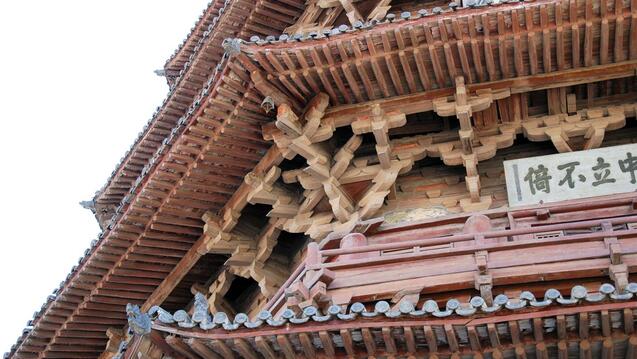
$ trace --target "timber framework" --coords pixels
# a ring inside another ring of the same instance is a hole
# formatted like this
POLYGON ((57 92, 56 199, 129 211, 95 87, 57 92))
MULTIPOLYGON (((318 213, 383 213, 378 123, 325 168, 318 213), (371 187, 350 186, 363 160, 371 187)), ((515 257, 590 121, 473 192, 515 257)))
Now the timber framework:
POLYGON ((390 358, 637 358, 637 120, 637 0, 426 1, 406 0, 212 0, 187 37, 158 73, 166 78, 170 92, 101 190, 85 206, 92 210, 103 231, 28 324, 5 358, 354 358, 365 357, 390 358))

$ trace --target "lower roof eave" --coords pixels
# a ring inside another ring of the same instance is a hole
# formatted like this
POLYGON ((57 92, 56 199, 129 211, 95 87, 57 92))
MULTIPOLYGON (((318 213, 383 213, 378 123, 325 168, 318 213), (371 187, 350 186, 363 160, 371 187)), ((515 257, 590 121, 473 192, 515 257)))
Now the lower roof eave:
POLYGON ((324 315, 314 307, 299 314, 282 312, 275 318, 269 313, 260 313, 252 322, 244 315, 239 315, 232 321, 225 314, 203 317, 194 313, 192 317, 180 315, 173 317, 170 313, 156 309, 150 311, 155 319, 148 323, 151 341, 160 347, 188 357, 188 353, 202 356, 202 350, 224 357, 229 353, 251 358, 253 353, 265 353, 264 357, 290 357, 309 356, 312 352, 323 357, 355 356, 359 354, 405 356, 425 353, 441 355, 475 355, 487 352, 520 357, 519 353, 539 350, 544 357, 543 351, 558 352, 578 350, 587 357, 590 351, 595 356, 603 351, 615 350, 618 358, 637 348, 634 319, 637 314, 637 302, 632 291, 637 285, 631 283, 625 292, 611 294, 609 285, 603 285, 598 293, 588 293, 579 286, 574 286, 570 297, 553 292, 540 301, 525 295, 505 301, 501 299, 490 307, 473 300, 475 311, 466 310, 472 305, 456 303, 441 309, 426 303, 421 310, 402 305, 393 308, 386 302, 379 302, 369 311, 360 303, 352 304, 347 311, 329 308, 324 315))

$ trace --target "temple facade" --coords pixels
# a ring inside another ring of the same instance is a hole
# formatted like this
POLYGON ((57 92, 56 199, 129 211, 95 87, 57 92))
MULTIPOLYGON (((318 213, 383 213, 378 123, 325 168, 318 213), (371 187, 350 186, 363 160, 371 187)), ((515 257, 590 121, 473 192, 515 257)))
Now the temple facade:
POLYGON ((495 358, 637 358, 637 0, 465 0, 461 2, 398 0, 213 0, 159 75, 166 77, 170 92, 104 186, 86 206, 94 212, 103 232, 34 316, 5 358, 191 358, 425 358, 438 359, 495 358))

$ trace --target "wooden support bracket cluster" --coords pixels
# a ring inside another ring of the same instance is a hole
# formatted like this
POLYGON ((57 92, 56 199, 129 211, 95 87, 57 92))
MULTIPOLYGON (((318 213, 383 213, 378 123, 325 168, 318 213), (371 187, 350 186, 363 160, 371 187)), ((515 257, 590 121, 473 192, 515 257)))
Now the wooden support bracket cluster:
POLYGON ((273 206, 272 217, 286 218, 281 227, 292 232, 304 232, 317 240, 334 231, 345 232, 351 231, 358 221, 371 218, 382 205, 394 184, 399 173, 409 169, 415 160, 415 156, 409 152, 394 153, 388 133, 389 129, 405 125, 406 121, 405 115, 401 113, 384 113, 379 106, 372 106, 369 114, 351 122, 354 135, 339 149, 331 151, 326 141, 333 135, 334 125, 321 121, 328 102, 328 95, 318 94, 309 104, 303 117, 299 117, 286 105, 279 106, 276 124, 278 131, 269 133, 275 143, 289 159, 297 154, 306 159, 307 167, 282 173, 283 183, 300 183, 304 189, 303 198, 296 201, 295 215, 286 216, 278 216, 279 211, 275 207, 283 204, 274 200, 282 194, 263 194, 262 191, 274 191, 274 181, 279 175, 269 177, 270 181, 264 184, 257 180, 251 180, 255 191, 253 197, 273 206), (372 133, 376 141, 378 164, 367 166, 368 160, 358 161, 353 157, 362 142, 361 134, 372 133), (366 190, 358 201, 353 200, 343 186, 343 180, 348 183, 371 181, 371 185, 366 190), (323 198, 327 199, 332 209, 331 213, 313 213, 314 208, 323 198))
MULTIPOLYGON (((253 233, 258 229, 242 226, 234 226, 230 232, 223 231, 217 217, 210 213, 206 213, 203 218, 205 222, 204 233, 207 239, 204 250, 208 253, 225 254, 230 255, 224 265, 228 268, 222 273, 237 275, 247 278, 252 278, 259 283, 262 294, 267 297, 272 295, 285 280, 287 273, 287 268, 283 268, 281 264, 271 258, 272 250, 276 244, 280 229, 280 220, 272 219, 268 225, 262 229, 255 241, 253 233)), ((226 293, 221 289, 228 289, 222 286, 209 289, 213 297, 211 304, 215 303, 220 304, 215 299, 218 293, 226 293)))
POLYGON ((569 115, 562 113, 544 116, 527 121, 523 123, 522 127, 525 137, 532 141, 543 141, 550 140, 560 153, 574 151, 568 141, 573 137, 582 136, 585 138, 583 149, 591 149, 598 148, 601 144, 607 131, 610 131, 625 127, 626 121, 626 116, 623 106, 610 106, 604 107, 591 108, 569 115))
MULTIPOLYGON (((477 165, 480 158, 479 153, 485 153, 485 148, 490 157, 494 156, 497 149, 497 141, 492 141, 478 150, 474 145, 479 144, 471 119, 473 113, 486 110, 491 107, 494 101, 506 98, 511 95, 510 90, 491 91, 490 89, 478 91, 474 96, 469 96, 463 76, 458 76, 455 81, 456 89, 453 101, 449 101, 446 97, 433 100, 433 109, 439 116, 456 116, 460 124, 459 136, 461 148, 460 156, 467 172, 466 185, 471 198, 461 200, 460 204, 464 211, 472 211, 488 209, 493 201, 490 196, 480 197, 480 181, 477 169, 477 165)), ((508 130, 505 134, 512 140, 516 133, 508 130)), ((451 148, 444 152, 449 153, 451 148)), ((445 160, 444 155, 440 154, 445 160)))

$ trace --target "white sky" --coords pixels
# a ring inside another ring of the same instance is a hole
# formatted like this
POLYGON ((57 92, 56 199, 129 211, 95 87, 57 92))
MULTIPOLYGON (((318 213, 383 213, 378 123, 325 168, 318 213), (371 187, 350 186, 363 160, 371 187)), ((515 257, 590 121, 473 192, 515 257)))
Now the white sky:
POLYGON ((33 314, 64 278, 100 230, 90 212, 80 207, 78 201, 89 199, 103 185, 113 169, 167 93, 168 88, 164 79, 154 75, 153 70, 160 68, 185 37, 207 4, 208 0, 71 1, 32 0, 0 1, 0 305, 3 323, 0 327, 0 354, 9 350, 33 314))

